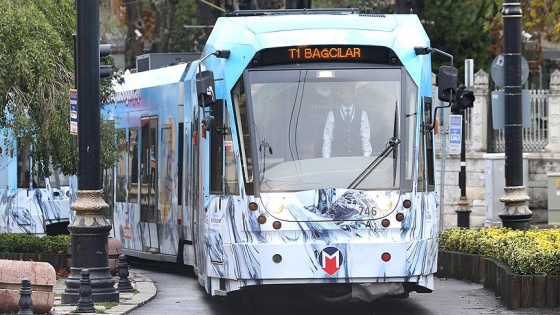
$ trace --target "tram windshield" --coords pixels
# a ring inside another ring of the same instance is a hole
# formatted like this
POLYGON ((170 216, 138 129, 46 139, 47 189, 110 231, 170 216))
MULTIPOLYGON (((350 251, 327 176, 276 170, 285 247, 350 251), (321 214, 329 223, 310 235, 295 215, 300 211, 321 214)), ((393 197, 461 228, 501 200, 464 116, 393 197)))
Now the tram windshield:
POLYGON ((377 68, 373 69, 320 69, 254 70, 248 72, 247 104, 252 110, 253 129, 252 134, 253 155, 257 161, 252 165, 259 170, 254 180, 262 192, 293 191, 328 188, 391 189, 399 186, 400 166, 399 146, 395 146, 395 139, 399 139, 401 130, 400 125, 402 89, 402 71, 398 68, 377 68), (380 154, 389 152, 382 158, 380 154))

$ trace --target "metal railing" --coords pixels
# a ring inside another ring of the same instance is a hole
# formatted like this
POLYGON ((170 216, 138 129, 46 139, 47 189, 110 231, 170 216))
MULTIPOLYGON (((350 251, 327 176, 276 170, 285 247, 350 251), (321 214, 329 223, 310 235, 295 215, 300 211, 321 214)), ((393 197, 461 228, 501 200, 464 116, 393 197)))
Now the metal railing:
MULTIPOLYGON (((531 101, 530 108, 530 128, 523 128, 523 152, 540 152, 544 151, 549 141, 549 90, 530 90, 530 97, 531 101)), ((505 151, 505 138, 503 128, 492 132, 492 139, 488 139, 489 152, 502 153, 505 151)), ((471 145, 473 145, 473 130, 472 121, 473 123, 472 109, 465 110, 465 141, 467 152, 471 150, 471 145)), ((442 127, 442 132, 435 138, 436 144, 436 149, 441 152, 441 142, 444 137, 449 141, 447 133, 449 118, 448 116, 443 119, 446 126, 442 127)), ((487 128, 492 128, 491 121, 487 128)), ((448 109, 444 114, 449 115, 448 109)), ((484 104, 491 104, 490 100, 484 104)))
MULTIPOLYGON (((531 100, 530 110, 531 112, 531 124, 530 128, 523 128, 523 152, 539 152, 544 151, 548 143, 548 98, 549 90, 530 90, 531 100)), ((504 152, 505 141, 504 130, 500 129, 501 130, 494 130, 492 147, 494 152, 500 153, 504 152)))

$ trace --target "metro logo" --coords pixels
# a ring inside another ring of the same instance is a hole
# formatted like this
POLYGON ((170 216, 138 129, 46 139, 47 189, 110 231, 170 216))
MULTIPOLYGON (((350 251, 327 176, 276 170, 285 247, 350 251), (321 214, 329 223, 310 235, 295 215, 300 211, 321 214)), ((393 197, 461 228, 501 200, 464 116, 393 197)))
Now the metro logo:
POLYGON ((342 265, 344 260, 343 255, 341 251, 334 247, 327 247, 320 252, 318 256, 318 260, 323 270, 330 275, 332 275, 338 271, 342 265))

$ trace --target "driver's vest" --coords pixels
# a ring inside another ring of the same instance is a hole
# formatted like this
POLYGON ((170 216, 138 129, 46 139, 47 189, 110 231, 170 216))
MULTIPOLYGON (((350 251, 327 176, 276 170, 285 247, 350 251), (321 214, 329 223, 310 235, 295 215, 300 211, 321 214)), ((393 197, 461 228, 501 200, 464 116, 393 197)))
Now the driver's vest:
POLYGON ((341 114, 340 110, 333 110, 334 121, 332 149, 332 156, 359 156, 363 155, 363 151, 361 143, 361 137, 360 133, 361 123, 361 119, 363 110, 356 107, 354 109, 354 118, 350 121, 345 121, 341 114))

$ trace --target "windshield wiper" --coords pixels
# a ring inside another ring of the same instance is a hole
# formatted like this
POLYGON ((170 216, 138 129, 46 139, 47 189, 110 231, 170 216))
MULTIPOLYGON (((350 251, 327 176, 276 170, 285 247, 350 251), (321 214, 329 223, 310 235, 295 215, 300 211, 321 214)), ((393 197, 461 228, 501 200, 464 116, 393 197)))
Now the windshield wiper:
POLYGON ((347 189, 354 189, 380 164, 397 146, 401 141, 397 137, 392 137, 388 142, 385 149, 381 153, 372 163, 368 165, 348 187, 347 189))

